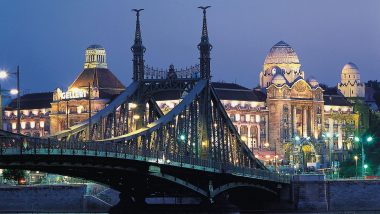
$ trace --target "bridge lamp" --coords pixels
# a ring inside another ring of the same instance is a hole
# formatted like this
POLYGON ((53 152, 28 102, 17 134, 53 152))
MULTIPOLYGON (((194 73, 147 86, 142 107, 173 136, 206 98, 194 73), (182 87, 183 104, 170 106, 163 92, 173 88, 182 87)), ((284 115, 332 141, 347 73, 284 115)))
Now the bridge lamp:
POLYGON ((217 123, 214 123, 214 127, 216 128, 217 127, 217 123))
POLYGON ((295 136, 295 140, 298 141, 300 140, 300 137, 299 136, 295 136))
POLYGON ((183 142, 185 139, 185 135, 180 135, 180 138, 183 142))
POLYGON ((11 89, 10 92, 11 95, 17 95, 19 93, 17 89, 11 89))
POLYGON ((306 137, 307 140, 311 140, 310 139, 309 135, 308 137, 306 137))
POLYGON ((141 118, 140 117, 139 115, 133 115, 133 119, 137 120, 141 118))
POLYGON ((360 140, 360 138, 356 136, 355 135, 354 140, 355 142, 359 142, 360 140))
POLYGON ((264 147, 268 148, 269 147, 269 143, 267 141, 264 145, 264 147))

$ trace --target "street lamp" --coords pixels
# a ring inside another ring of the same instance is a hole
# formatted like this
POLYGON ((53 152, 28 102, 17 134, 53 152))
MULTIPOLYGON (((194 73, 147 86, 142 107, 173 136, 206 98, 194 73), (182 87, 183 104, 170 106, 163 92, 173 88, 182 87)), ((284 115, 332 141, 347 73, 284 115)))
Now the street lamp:
POLYGON ((356 171, 355 175, 356 173, 356 179, 358 175, 357 174, 358 169, 357 164, 358 156, 356 155, 354 156, 356 168, 355 173, 356 171))
MULTIPOLYGON (((361 152, 362 158, 361 162, 362 168, 362 176, 364 176, 365 172, 364 164, 365 160, 364 146, 364 142, 362 141, 360 137, 356 136, 354 138, 355 142, 360 143, 361 145, 361 152)), ((373 141, 373 137, 371 136, 370 136, 366 138, 366 141, 369 143, 373 141)))
MULTIPOLYGON (((17 81, 17 127, 16 127, 18 135, 20 132, 21 126, 20 119, 21 121, 20 108, 20 83, 19 66, 17 66, 17 71, 15 72, 8 72, 4 70, 0 71, 0 79, 6 79, 10 73, 16 75, 17 81)), ((13 91, 13 93, 16 93, 16 91, 13 91)), ((2 118, 2 115, 1 116, 2 118)))
POLYGON ((366 171, 368 167, 368 165, 366 164, 364 164, 364 177, 366 175, 366 171))

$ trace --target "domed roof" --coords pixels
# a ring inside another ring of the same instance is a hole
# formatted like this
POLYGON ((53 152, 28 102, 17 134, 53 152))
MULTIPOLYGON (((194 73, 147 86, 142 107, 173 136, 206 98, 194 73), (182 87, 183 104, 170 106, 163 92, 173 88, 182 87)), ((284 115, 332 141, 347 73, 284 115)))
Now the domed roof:
POLYGON ((278 74, 275 74, 271 81, 272 84, 281 85, 285 84, 286 83, 286 79, 285 78, 281 73, 276 73, 278 74))
POLYGON ((350 62, 346 64, 345 64, 342 70, 342 74, 359 74, 359 70, 357 66, 354 63, 350 62))
POLYGON ((308 82, 312 87, 316 87, 319 86, 319 83, 315 78, 311 77, 308 81, 308 82))
POLYGON ((104 47, 101 47, 103 46, 96 44, 92 44, 94 45, 90 45, 89 48, 88 46, 86 50, 93 49, 104 49, 104 47))
POLYGON ((300 63, 297 55, 293 48, 289 45, 283 41, 280 41, 271 48, 264 62, 264 64, 291 64, 293 63, 298 64, 300 63))

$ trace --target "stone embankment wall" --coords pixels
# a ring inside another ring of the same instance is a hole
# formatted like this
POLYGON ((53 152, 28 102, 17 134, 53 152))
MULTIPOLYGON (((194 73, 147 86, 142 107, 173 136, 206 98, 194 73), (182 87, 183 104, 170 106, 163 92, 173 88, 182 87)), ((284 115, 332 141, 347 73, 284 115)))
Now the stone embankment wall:
POLYGON ((27 186, 0 186, 0 212, 12 212, 16 211, 27 212, 50 212, 48 211, 57 212, 83 212, 83 202, 86 191, 86 185, 77 184, 79 185, 49 185, 27 186))
POLYGON ((352 211, 356 210, 365 211, 380 211, 380 180, 324 180, 323 175, 303 175, 301 176, 295 176, 292 188, 294 202, 297 210, 308 211, 352 211))

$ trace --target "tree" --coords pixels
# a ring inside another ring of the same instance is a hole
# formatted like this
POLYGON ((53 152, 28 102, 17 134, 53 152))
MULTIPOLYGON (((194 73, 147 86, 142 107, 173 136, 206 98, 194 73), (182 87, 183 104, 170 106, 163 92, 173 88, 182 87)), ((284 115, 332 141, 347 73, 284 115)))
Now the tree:
POLYGON ((3 172, 3 178, 9 180, 19 181, 19 180, 24 178, 26 177, 26 173, 25 170, 15 169, 4 169, 3 172))

